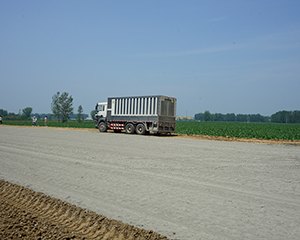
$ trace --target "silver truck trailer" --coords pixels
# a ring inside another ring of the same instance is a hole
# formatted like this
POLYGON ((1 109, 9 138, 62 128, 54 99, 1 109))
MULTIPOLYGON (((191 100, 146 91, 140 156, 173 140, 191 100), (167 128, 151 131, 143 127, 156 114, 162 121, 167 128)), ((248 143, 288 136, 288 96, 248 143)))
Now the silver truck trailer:
POLYGON ((135 133, 139 134, 143 134, 151 132, 160 133, 171 133, 175 131, 176 115, 176 108, 177 98, 155 95, 153 96, 123 97, 111 97, 107 99, 107 102, 101 102, 96 105, 95 112, 95 125, 99 130, 101 132, 106 132, 109 128, 117 132, 124 130, 129 134, 135 133))

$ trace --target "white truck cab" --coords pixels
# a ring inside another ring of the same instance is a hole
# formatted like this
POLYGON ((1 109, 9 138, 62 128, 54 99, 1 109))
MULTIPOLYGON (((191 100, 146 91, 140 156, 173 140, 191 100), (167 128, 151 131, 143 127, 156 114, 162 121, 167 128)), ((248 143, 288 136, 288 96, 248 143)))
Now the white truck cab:
POLYGON ((106 118, 107 114, 107 102, 100 102, 102 103, 98 103, 96 106, 96 116, 98 116, 98 118, 106 118))

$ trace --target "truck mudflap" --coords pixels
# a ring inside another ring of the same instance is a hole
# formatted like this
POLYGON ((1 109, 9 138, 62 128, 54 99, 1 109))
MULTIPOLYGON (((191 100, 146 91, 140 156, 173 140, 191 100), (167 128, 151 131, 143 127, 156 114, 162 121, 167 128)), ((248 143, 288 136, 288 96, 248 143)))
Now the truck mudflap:
POLYGON ((170 133, 175 131, 175 122, 162 122, 160 121, 158 125, 158 132, 170 132, 170 133))

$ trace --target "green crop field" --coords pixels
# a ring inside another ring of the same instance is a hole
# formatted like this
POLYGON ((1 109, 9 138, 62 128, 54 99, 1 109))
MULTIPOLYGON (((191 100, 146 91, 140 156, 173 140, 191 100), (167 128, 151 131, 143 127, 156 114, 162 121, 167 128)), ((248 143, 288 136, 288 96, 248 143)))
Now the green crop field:
MULTIPOLYGON (((199 122, 177 121, 176 124, 176 133, 192 135, 193 134, 199 135, 218 136, 244 138, 271 139, 296 140, 300 140, 300 124, 268 123, 252 123, 230 122, 199 122)), ((71 120, 64 123, 56 121, 48 121, 48 127, 58 127, 81 128, 94 128, 94 121, 84 121, 80 123, 71 120)), ((29 121, 4 121, 3 124, 6 125, 10 125, 31 126, 33 122, 29 121)), ((41 126, 45 125, 43 120, 38 120, 37 125, 41 126)))
POLYGON ((230 122, 193 122, 178 121, 176 124, 176 133, 185 134, 193 134, 213 136, 227 136, 231 137, 244 138, 271 139, 297 140, 300 140, 300 124, 266 123, 252 123, 230 122))

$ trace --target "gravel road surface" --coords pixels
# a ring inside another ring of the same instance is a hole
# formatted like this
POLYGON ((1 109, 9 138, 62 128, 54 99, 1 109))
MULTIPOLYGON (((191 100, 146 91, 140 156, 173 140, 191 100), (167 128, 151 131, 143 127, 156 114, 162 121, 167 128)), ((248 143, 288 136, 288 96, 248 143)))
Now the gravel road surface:
POLYGON ((109 133, 101 133, 93 131, 76 131, 36 127, 24 128, 0 126, 0 179, 21 185, 103 215, 148 230, 152 230, 169 238, 186 239, 300 239, 300 146, 195 140, 166 137, 143 136, 109 133))

